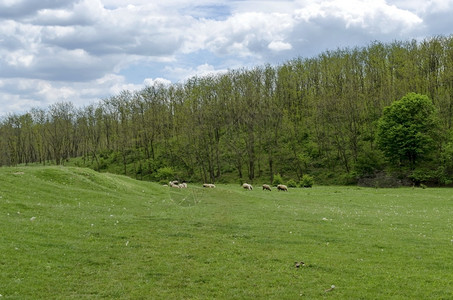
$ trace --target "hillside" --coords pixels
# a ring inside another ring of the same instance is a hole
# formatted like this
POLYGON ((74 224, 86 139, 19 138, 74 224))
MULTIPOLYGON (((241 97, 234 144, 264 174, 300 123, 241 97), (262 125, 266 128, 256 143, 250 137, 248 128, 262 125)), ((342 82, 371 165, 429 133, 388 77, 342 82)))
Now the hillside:
POLYGON ((151 208, 150 201, 163 198, 164 193, 158 186, 137 181, 125 177, 108 174, 100 174, 89 169, 54 167, 31 167, 29 168, 0 168, 0 204, 2 231, 0 239, 0 252, 2 265, 0 294, 6 298, 19 299, 72 298, 102 296, 115 296, 113 291, 123 275, 128 276, 121 269, 137 258, 129 249, 137 247, 140 242, 133 242, 135 231, 140 222, 151 208), (126 247, 129 240, 131 243, 130 248, 126 247))

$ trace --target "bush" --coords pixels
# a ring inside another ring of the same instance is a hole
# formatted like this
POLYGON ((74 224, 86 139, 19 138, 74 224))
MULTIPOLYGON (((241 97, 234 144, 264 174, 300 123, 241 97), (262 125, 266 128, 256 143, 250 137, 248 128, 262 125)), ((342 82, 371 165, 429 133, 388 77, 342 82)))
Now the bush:
POLYGON ((290 179, 289 181, 288 179, 287 186, 290 187, 297 187, 297 183, 292 179, 290 179))
POLYGON ((170 167, 164 167, 157 170, 156 178, 159 182, 173 180, 175 175, 175 171, 170 167))
POLYGON ((352 172, 341 174, 339 178, 342 185, 355 185, 358 183, 358 179, 359 177, 355 171, 352 171, 352 172))
POLYGON ((273 183, 271 183, 275 186, 280 185, 278 184, 283 184, 283 180, 280 174, 275 174, 274 176, 273 183))
POLYGON ((409 178, 414 184, 419 185, 424 182, 430 181, 432 179, 431 172, 422 169, 418 169, 416 170, 415 170, 408 176, 409 178))
POLYGON ((442 166, 434 170, 426 168, 420 168, 413 171, 408 177, 412 182, 413 184, 422 186, 420 185, 424 184, 445 185, 451 184, 451 179, 445 171, 445 168, 442 166))
POLYGON ((311 176, 307 174, 303 175, 301 180, 300 183, 300 187, 309 188, 311 188, 313 186, 314 182, 314 178, 311 176))

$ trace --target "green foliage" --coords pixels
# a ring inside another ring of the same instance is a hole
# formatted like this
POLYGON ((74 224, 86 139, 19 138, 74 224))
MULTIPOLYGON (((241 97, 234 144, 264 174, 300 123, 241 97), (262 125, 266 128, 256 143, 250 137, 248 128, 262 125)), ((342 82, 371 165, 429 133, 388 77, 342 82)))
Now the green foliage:
POLYGON ((431 153, 434 152, 435 140, 438 136, 439 124, 436 111, 434 106, 427 96, 414 93, 409 93, 400 100, 396 101, 384 109, 383 115, 378 124, 377 143, 391 163, 405 165, 413 169, 431 153))
POLYGON ((167 182, 170 180, 174 180, 175 176, 175 171, 170 167, 162 167, 164 168, 160 168, 157 170, 156 179, 160 182, 167 182))
POLYGON ((286 185, 289 187, 293 187, 293 188, 297 187, 297 184, 295 180, 291 179, 288 180, 286 185))
POLYGON ((445 166, 440 166, 436 169, 435 173, 436 183, 440 185, 451 185, 453 182, 451 174, 447 169, 445 166))
POLYGON ((359 153, 356 161, 354 165, 354 170, 356 175, 360 177, 372 175, 374 173, 383 169, 385 165, 385 160, 382 152, 376 149, 370 149, 364 147, 364 149, 359 153))
POLYGON ((453 130, 450 134, 449 138, 446 143, 442 149, 438 158, 439 158, 439 167, 437 168, 440 180, 441 183, 446 184, 451 184, 453 176, 453 130))
POLYGON ((309 188, 311 188, 313 186, 314 182, 314 178, 311 176, 307 174, 304 174, 301 179, 300 183, 299 184, 300 187, 309 188))
POLYGON ((84 157, 73 164, 89 167, 99 171, 122 174, 142 180, 163 180, 164 175, 156 173, 159 168, 170 167, 178 177, 197 182, 262 182, 276 173, 284 174, 285 178, 299 178, 306 173, 314 175, 318 184, 354 184, 359 178, 370 177, 381 171, 403 171, 405 178, 420 167, 436 170, 430 180, 447 183, 453 179, 451 140, 441 138, 438 132, 447 133, 453 126, 453 87, 451 83, 453 64, 453 37, 435 36, 422 41, 398 41, 385 44, 376 41, 366 47, 328 51, 309 59, 297 58, 275 66, 258 66, 251 69, 231 70, 221 74, 190 78, 183 83, 149 86, 139 91, 125 91, 79 110, 69 103, 57 103, 46 109, 34 109, 22 115, 8 115, 0 120, 0 166, 37 163, 44 164, 68 164, 68 160, 84 157), (425 93, 432 103, 422 96, 408 92, 425 93), (404 99, 391 103, 405 95, 404 99))
POLYGON ((276 186, 280 184, 284 184, 284 182, 280 174, 275 174, 273 178, 273 183, 272 181, 273 186, 276 186))
POLYGON ((418 170, 414 170, 409 176, 409 177, 415 184, 419 185, 419 184, 424 182, 425 183, 433 179, 433 174, 434 173, 429 170, 421 169, 416 169, 418 170))
POLYGON ((437 185, 448 185, 452 183, 451 179, 446 173, 444 165, 436 169, 428 167, 423 167, 423 168, 419 167, 411 172, 408 177, 412 182, 413 184, 418 185, 424 184, 437 185))

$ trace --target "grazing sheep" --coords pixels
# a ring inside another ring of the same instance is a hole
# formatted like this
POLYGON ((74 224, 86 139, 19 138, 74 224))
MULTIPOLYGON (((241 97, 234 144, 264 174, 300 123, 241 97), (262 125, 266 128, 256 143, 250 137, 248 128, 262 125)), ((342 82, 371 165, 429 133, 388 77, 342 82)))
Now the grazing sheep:
POLYGON ((264 183, 262 187, 264 191, 265 190, 271 191, 271 187, 269 185, 265 184, 264 183))
POLYGON ((278 186, 277 184, 277 188, 279 192, 281 190, 284 191, 288 191, 288 189, 286 185, 279 184, 278 186))
POLYGON ((203 187, 206 188, 213 188, 217 187, 213 184, 210 184, 207 183, 203 184, 203 187))
POLYGON ((243 188, 249 190, 253 190, 253 189, 252 185, 248 184, 249 183, 244 183, 242 186, 243 188))
POLYGON ((184 183, 180 183, 178 186, 181 188, 187 188, 187 183, 183 182, 184 183))
POLYGON ((178 185, 178 181, 170 181, 169 184, 170 187, 176 188, 180 188, 179 183, 178 185))

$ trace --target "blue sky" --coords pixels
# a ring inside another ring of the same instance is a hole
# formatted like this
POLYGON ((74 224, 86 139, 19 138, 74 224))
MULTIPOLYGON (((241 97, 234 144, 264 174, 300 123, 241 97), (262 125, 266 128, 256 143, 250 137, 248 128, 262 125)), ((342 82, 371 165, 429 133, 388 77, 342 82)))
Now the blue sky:
POLYGON ((143 0, 126 1, 122 0, 0 0, 0 116, 12 113, 23 113, 34 107, 46 108, 55 102, 70 101, 77 107, 91 104, 125 90, 141 90, 146 84, 182 82, 191 76, 222 72, 231 69, 268 64, 275 65, 297 57, 313 57, 325 51, 346 47, 367 46, 373 41, 390 42, 396 40, 421 39, 436 35, 451 36, 453 27, 453 0, 272 0, 262 1, 240 0, 227 1, 207 0, 171 0, 167 1, 143 0))

